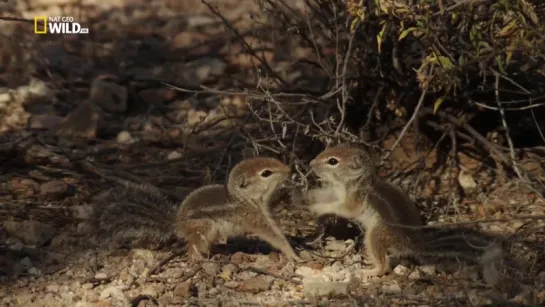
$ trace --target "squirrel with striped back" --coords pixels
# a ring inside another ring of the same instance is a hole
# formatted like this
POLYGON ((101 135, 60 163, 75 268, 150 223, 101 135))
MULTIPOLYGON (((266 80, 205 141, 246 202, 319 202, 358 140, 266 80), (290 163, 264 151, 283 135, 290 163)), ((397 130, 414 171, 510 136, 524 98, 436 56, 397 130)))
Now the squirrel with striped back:
POLYGON ((116 240, 148 242, 165 242, 175 238, 185 241, 188 255, 193 259, 200 259, 209 252, 212 244, 225 241, 229 238, 245 234, 254 234, 280 251, 289 259, 297 262, 302 261, 295 252, 283 233, 271 216, 270 211, 270 202, 272 194, 289 178, 291 172, 288 166, 277 159, 265 157, 257 157, 241 161, 230 172, 226 185, 218 184, 207 185, 193 191, 179 204, 172 202, 155 188, 141 185, 130 185, 120 188, 115 188, 100 197, 94 209, 93 223, 97 228, 97 237, 108 237, 116 240))
POLYGON ((365 231, 364 243, 367 256, 374 268, 367 271, 367 276, 382 276, 391 270, 390 258, 398 258, 411 257, 423 260, 442 258, 459 258, 478 263, 483 267, 483 277, 487 283, 496 284, 499 274, 496 265, 503 257, 503 245, 494 236, 475 230, 464 228, 443 228, 439 227, 425 228, 421 227, 420 213, 414 202, 402 191, 393 185, 379 178, 374 164, 368 152, 360 147, 347 144, 341 144, 327 149, 316 156, 310 163, 311 168, 323 182, 322 187, 310 190, 306 194, 305 198, 313 212, 319 216, 330 214, 342 217, 357 222, 365 231))

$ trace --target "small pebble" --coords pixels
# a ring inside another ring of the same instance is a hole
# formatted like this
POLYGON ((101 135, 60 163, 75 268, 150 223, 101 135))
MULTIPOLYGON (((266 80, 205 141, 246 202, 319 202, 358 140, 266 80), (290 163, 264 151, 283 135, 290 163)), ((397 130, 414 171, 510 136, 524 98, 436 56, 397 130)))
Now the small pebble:
POLYGON ((182 154, 180 152, 176 151, 174 151, 170 152, 167 156, 167 160, 173 160, 178 159, 182 157, 182 154))
POLYGON ((95 279, 107 279, 107 274, 102 272, 97 273, 95 275, 95 279))
POLYGON ((46 286, 46 292, 54 293, 58 293, 59 291, 59 286, 56 284, 51 284, 46 286))
POLYGON ((129 144, 134 143, 134 140, 131 134, 127 131, 121 131, 117 136, 117 142, 121 144, 129 144))

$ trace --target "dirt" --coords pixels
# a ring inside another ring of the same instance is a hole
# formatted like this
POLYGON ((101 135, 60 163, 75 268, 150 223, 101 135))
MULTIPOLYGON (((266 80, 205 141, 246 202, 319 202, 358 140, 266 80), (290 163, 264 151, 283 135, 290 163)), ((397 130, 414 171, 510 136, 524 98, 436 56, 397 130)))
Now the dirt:
MULTIPOLYGON (((545 200, 519 180, 501 180, 490 166, 461 153, 456 157, 461 163, 446 171, 435 150, 428 155, 415 149, 417 135, 409 132, 380 172, 415 197, 426 221, 431 224, 496 219, 501 221, 480 224, 480 228, 509 236, 509 254, 514 272, 496 287, 485 285, 475 266, 453 263, 430 265, 399 264, 388 276, 369 278, 365 275, 366 263, 356 225, 340 222, 317 245, 305 244, 318 230, 318 222, 305 207, 293 205, 286 196, 273 214, 307 262, 297 265, 255 238, 238 238, 216 246, 210 259, 196 263, 187 261, 175 244, 156 248, 135 248, 95 245, 88 237, 93 195, 117 185, 117 179, 154 184, 179 201, 193 189, 207 183, 223 182, 230 167, 240 159, 256 154, 280 155, 282 147, 285 160, 303 170, 316 149, 304 144, 292 150, 278 138, 256 137, 271 125, 264 116, 249 122, 248 115, 266 116, 254 112, 243 89, 253 82, 263 87, 270 81, 256 72, 260 61, 242 52, 247 47, 200 1, 154 1, 153 5, 132 1, 83 1, 78 4, 60 5, 68 1, 41 1, 32 4, 8 1, 12 13, 22 18, 57 14, 78 16, 89 29, 89 38, 76 35, 36 37, 29 22, 0 21, 0 25, 13 36, 1 38, 0 65, 0 161, 0 230, 0 302, 6 306, 231 306, 254 305, 279 306, 307 305, 348 306, 360 305, 383 306, 455 304, 472 305, 506 301, 529 304, 545 303, 544 228, 545 200), (182 90, 166 86, 163 82, 186 87, 182 90)), ((312 73, 289 63, 312 56, 312 51, 293 45, 288 53, 270 41, 245 33, 253 48, 264 48, 263 57, 290 80, 313 77, 312 73)), ((252 28, 260 10, 253 1, 213 1, 241 33, 252 28)), ((542 161, 539 155, 520 164, 540 177, 542 161)), ((389 148, 397 136, 386 139, 381 146, 389 148)), ((277 127, 275 133, 289 136, 292 132, 277 127)))

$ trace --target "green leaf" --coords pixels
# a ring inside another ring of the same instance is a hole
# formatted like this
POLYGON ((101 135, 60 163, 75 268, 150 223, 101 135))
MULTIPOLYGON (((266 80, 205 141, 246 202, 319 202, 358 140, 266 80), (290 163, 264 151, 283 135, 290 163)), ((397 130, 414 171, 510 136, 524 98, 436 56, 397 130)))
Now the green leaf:
POLYGON ((411 27, 407 29, 406 29, 403 31, 401 33, 398 39, 398 41, 400 41, 405 38, 408 34, 416 30, 417 29, 419 28, 415 27, 411 27))
POLYGON ((454 65, 450 59, 450 58, 443 56, 429 56, 428 59, 429 62, 435 64, 439 65, 445 69, 446 70, 452 70, 454 67, 454 65))
POLYGON ((503 59, 500 54, 495 56, 496 64, 498 67, 499 71, 503 74, 507 74, 504 64, 503 59))
POLYGON ((354 33, 354 32, 360 21, 358 18, 354 18, 354 19, 351 24, 350 29, 350 33, 354 33))
POLYGON ((462 55, 460 55, 458 61, 458 66, 464 66, 466 63, 467 62, 465 57, 462 55))
POLYGON ((509 35, 515 30, 518 25, 516 20, 513 20, 511 21, 499 31, 498 35, 502 37, 508 36, 509 35))
POLYGON ((382 40, 387 26, 388 26, 388 23, 384 23, 382 29, 377 36, 377 38, 378 52, 381 53, 382 40))
POLYGON ((437 99, 434 104, 433 113, 435 114, 443 102, 445 98, 446 97, 441 97, 437 99))
POLYGON ((506 54, 505 64, 508 65, 510 64, 513 54, 513 52, 517 45, 517 40, 512 40, 510 45, 508 46, 506 54))

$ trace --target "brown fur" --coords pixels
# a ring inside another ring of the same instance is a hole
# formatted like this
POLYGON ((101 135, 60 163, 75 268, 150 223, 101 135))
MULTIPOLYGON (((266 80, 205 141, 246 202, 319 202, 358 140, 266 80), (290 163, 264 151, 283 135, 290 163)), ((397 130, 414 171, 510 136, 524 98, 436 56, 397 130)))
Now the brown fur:
POLYGON ((200 258, 209 252, 211 244, 236 236, 249 233, 254 234, 285 254, 289 258, 293 260, 299 260, 283 233, 270 216, 269 207, 272 194, 277 190, 278 186, 288 178, 290 170, 285 164, 275 159, 261 157, 246 160, 234 167, 230 174, 227 185, 212 185, 203 187, 194 191, 183 202, 177 215, 176 231, 179 237, 184 237, 188 243, 188 252, 194 258, 200 258), (268 178, 264 178, 260 175, 265 169, 274 173, 268 178))
POLYGON ((157 240, 161 241, 174 237, 185 240, 189 255, 193 258, 200 258, 209 253, 211 245, 218 242, 225 242, 228 238, 249 233, 256 235, 284 253, 291 260, 300 260, 280 229, 270 215, 269 204, 271 196, 290 174, 289 167, 277 159, 258 157, 241 161, 231 171, 226 185, 214 184, 196 189, 187 196, 179 207, 167 201, 156 189, 128 187, 117 189, 103 198, 98 209, 98 224, 102 232, 109 233, 114 237, 130 240, 145 238, 149 241, 157 240), (267 171, 271 174, 263 178, 263 171, 267 171))
POLYGON ((364 149, 346 144, 342 144, 325 150, 311 161, 311 166, 314 171, 325 183, 324 187, 309 191, 309 199, 313 200, 309 208, 318 215, 333 214, 356 221, 365 229, 365 245, 368 258, 374 266, 369 275, 382 275, 391 270, 389 257, 402 257, 411 256, 426 259, 425 257, 460 257, 479 262, 484 266, 500 257, 502 253, 500 245, 493 242, 494 238, 481 232, 462 228, 448 229, 436 229, 408 228, 402 226, 421 226, 420 213, 415 204, 404 192, 392 185, 379 179, 370 156, 364 149))
POLYGON ((120 187, 113 188, 101 194, 94 200, 94 204, 92 222, 96 229, 97 238, 101 241, 112 239, 117 242, 128 243, 132 245, 137 245, 155 243, 164 243, 174 238, 174 231, 175 215, 177 210, 178 204, 170 200, 157 189, 153 186, 127 183, 120 187))

